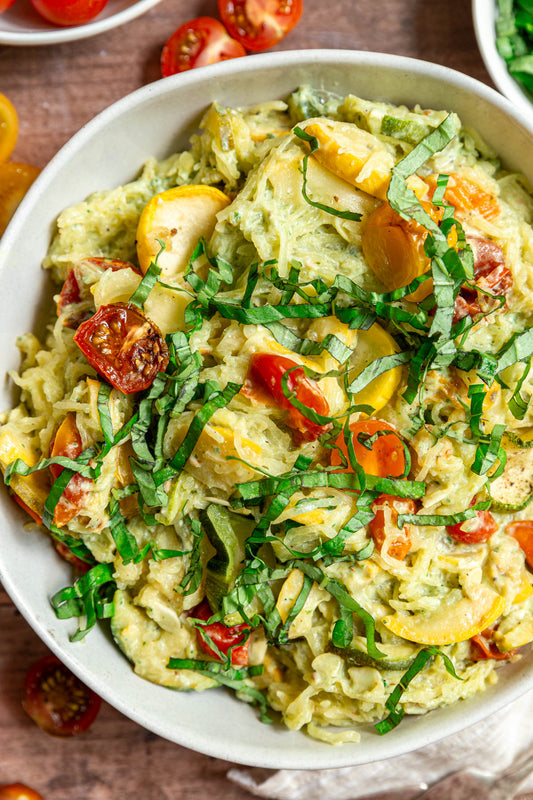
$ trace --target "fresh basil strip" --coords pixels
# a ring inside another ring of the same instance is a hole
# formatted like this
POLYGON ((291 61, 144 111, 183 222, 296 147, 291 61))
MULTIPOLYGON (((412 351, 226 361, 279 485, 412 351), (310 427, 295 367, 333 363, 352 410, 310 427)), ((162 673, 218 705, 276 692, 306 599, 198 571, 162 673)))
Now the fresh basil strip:
POLYGON ((113 443, 114 436, 109 404, 109 400, 112 388, 110 385, 102 383, 99 388, 97 400, 97 407, 101 429, 104 436, 105 444, 109 446, 113 443))
POLYGON ((151 262, 139 285, 131 297, 130 297, 128 302, 138 307, 142 310, 145 302, 152 289, 158 281, 158 279, 161 274, 161 269, 157 264, 157 260, 164 247, 164 245, 161 241, 162 247, 157 257, 155 262, 151 262))
POLYGON ((522 374, 516 384, 514 391, 508 403, 508 407, 510 411, 517 420, 523 420, 529 408, 531 401, 531 395, 528 399, 524 399, 521 394, 521 388, 528 376, 531 369, 532 358, 530 356, 527 360, 522 374))
POLYGON ((74 617, 85 617, 85 625, 79 626, 75 633, 70 637, 71 641, 77 641, 83 638, 95 626, 97 619, 110 618, 114 612, 112 599, 116 586, 113 576, 113 566, 109 564, 97 564, 84 575, 77 579, 72 586, 62 589, 51 597, 51 603, 58 619, 68 619, 74 617))

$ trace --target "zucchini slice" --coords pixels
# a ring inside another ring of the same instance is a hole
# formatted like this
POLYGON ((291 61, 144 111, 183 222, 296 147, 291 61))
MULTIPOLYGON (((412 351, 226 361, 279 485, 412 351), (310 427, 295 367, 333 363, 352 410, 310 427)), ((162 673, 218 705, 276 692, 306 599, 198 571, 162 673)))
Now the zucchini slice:
POLYGON ((329 650, 345 659, 349 666, 368 666, 376 668, 381 671, 386 670, 406 670, 411 666, 421 648, 413 644, 407 643, 400 643, 396 644, 379 642, 378 647, 381 652, 385 653, 385 658, 376 659, 367 653, 364 638, 360 642, 355 639, 349 647, 337 647, 331 643, 329 650))
POLYGON ((516 436, 507 435, 506 439, 511 443, 511 447, 506 447, 507 461, 503 473, 491 483, 489 488, 493 509, 498 511, 511 512, 519 511, 527 506, 533 498, 533 442, 523 440, 516 436))
POLYGON ((216 551, 215 555, 208 561, 206 569, 206 596, 213 612, 219 609, 222 600, 234 587, 235 579, 241 568, 241 564, 244 558, 244 542, 255 526, 255 521, 230 511, 227 507, 216 504, 212 504, 200 513, 200 522, 210 542, 216 551))

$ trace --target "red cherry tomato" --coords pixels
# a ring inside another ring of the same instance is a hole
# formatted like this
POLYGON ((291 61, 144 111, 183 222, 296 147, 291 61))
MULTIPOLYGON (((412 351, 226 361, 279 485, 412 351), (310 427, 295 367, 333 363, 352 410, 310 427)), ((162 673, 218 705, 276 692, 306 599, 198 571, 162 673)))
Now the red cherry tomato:
POLYGON ((493 634, 493 630, 487 629, 478 634, 473 636, 470 640, 470 656, 473 661, 490 659, 495 660, 507 660, 511 658, 516 654, 516 650, 512 650, 504 652, 500 652, 492 640, 493 634))
POLYGON ((486 305, 491 299, 482 293, 487 292, 492 295, 505 298, 513 286, 513 278, 510 269, 506 266, 503 250, 497 243, 491 240, 480 238, 469 238, 468 242, 472 249, 474 261, 474 280, 481 293, 469 287, 463 287, 456 299, 454 312, 454 322, 468 315, 473 317, 482 311, 482 305, 486 305))
POLYGON ((108 0, 30 0, 36 11, 45 19, 52 24, 63 27, 81 25, 91 20, 95 17, 105 8, 108 0))
POLYGON ((246 51, 241 44, 230 37, 224 27, 218 20, 208 17, 199 17, 180 26, 165 43, 161 57, 161 70, 163 77, 165 77, 195 68, 246 55, 246 51))
POLYGON ((380 553, 386 537, 390 532, 394 534, 387 551, 388 555, 402 561, 411 548, 411 540, 406 526, 400 529, 397 526, 398 514, 416 514, 417 507, 414 500, 401 498, 383 494, 378 497, 372 504, 372 509, 375 515, 369 524, 369 530, 377 549, 380 553))
POLYGON ((246 50, 255 52, 265 50, 273 46, 283 39, 296 25, 300 19, 303 11, 303 0, 218 0, 218 7, 221 18, 230 35, 244 46, 246 50))
POLYGON ((125 394, 141 391, 150 387, 159 371, 164 371, 169 361, 167 345, 158 327, 135 306, 128 303, 118 303, 103 306, 88 320, 81 324, 74 336, 74 340, 89 363, 98 373, 114 387, 125 394))
POLYGON ((0 800, 43 800, 43 797, 35 790, 21 783, 15 783, 11 784, 0 786, 0 800))
MULTIPOLYGON (((357 461, 365 473, 379 477, 401 477, 405 474, 406 461, 404 445, 396 429, 388 423, 378 419, 367 419, 350 424, 350 430, 352 434, 352 441, 357 461), (378 437, 370 449, 358 439, 359 435, 373 436, 380 431, 385 431, 385 434, 378 437)), ((342 453, 348 465, 337 472, 352 472, 343 432, 341 432, 335 443, 342 453)), ((331 465, 336 466, 344 466, 338 449, 334 448, 331 452, 331 465)))
MULTIPOLYGON (((85 265, 89 265, 98 272, 102 273, 109 269, 113 271, 129 268, 138 273, 137 269, 130 263, 117 259, 111 259, 99 257, 89 257, 78 262, 69 270, 57 302, 57 316, 63 314, 69 305, 76 304, 92 297, 89 286, 81 279, 80 272, 85 265)), ((92 311, 72 311, 65 319, 63 324, 67 327, 74 329, 78 328, 80 324, 90 318, 92 311)))
POLYGON ((14 2, 14 0, 0 0, 0 14, 7 10, 14 2))
POLYGON ((531 568, 533 568, 533 520, 523 520, 513 522, 507 525, 505 529, 506 533, 516 539, 525 556, 526 561, 531 568))
POLYGON ((91 565, 74 554, 68 546, 59 540, 53 539, 53 543, 56 550, 61 557, 75 568, 79 573, 85 573, 89 570, 91 565))
POLYGON ((329 429, 329 425, 322 426, 307 418, 291 404, 290 400, 283 394, 282 378, 289 369, 296 368, 288 374, 287 384, 288 388, 304 406, 324 416, 329 416, 329 406, 325 397, 317 383, 307 378, 302 367, 289 358, 268 353, 257 353, 252 356, 246 383, 243 390, 243 394, 265 404, 274 403, 280 408, 288 411, 286 422, 293 430, 293 439, 296 445, 315 440, 329 429))
MULTIPOLYGON (((87 494, 93 481, 78 474, 72 476, 54 510, 54 523, 59 527, 66 525, 77 516, 79 512, 84 505, 87 494)), ((51 457, 63 456, 75 460, 81 453, 83 448, 80 434, 77 427, 74 414, 69 412, 59 427, 55 435, 51 451, 51 457)), ((50 471, 55 480, 64 469, 59 465, 50 465, 50 471)), ((57 550, 60 543, 55 544, 57 550)))
POLYGON ((25 711, 44 732, 56 736, 74 736, 87 731, 94 721, 101 707, 101 698, 86 686, 54 655, 48 655, 36 662, 27 672, 23 705, 25 711))
MULTIPOLYGON (((249 660, 248 649, 248 641, 245 636, 245 631, 250 630, 250 626, 244 623, 232 626, 226 626, 219 621, 211 624, 201 626, 201 630, 197 627, 197 642, 202 651, 217 660, 221 660, 219 655, 210 645, 202 635, 203 630, 221 652, 226 655, 231 647, 231 665, 247 665, 249 660)), ((191 617, 207 621, 212 615, 208 602, 204 601, 189 613, 191 617)))
POLYGON ((498 530, 498 526, 494 518, 490 512, 486 510, 478 510, 475 517, 469 519, 446 528, 448 534, 455 540, 461 543, 474 544, 487 542, 490 537, 498 530))

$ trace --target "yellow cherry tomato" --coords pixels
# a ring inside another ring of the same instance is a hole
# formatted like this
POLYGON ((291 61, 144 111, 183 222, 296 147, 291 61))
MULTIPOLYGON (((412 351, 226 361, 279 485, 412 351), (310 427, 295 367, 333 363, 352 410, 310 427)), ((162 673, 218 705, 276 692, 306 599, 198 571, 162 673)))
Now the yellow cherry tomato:
POLYGON ((9 99, 4 95, 0 93, 0 162, 7 160, 11 155, 14 149, 18 133, 18 117, 15 108, 9 99))
POLYGON ((0 236, 2 235, 15 211, 26 193, 38 175, 40 171, 37 167, 17 162, 0 163, 0 236))

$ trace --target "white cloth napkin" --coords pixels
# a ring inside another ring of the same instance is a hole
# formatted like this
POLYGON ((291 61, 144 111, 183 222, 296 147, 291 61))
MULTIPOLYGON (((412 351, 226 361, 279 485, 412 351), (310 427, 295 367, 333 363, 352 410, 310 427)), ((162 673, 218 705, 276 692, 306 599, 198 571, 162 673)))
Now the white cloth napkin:
MULTIPOLYGON (((405 798, 412 797, 448 773, 467 767, 487 772, 497 772, 508 767, 518 755, 533 744, 533 692, 530 692, 500 712, 461 732, 409 754, 367 765, 326 770, 282 770, 270 773, 265 779, 265 771, 235 768, 228 771, 228 778, 251 793, 272 800, 355 800, 388 793, 402 792, 405 798)), ((521 787, 520 794, 533 790, 533 774, 521 787)), ((454 800, 450 793, 449 800, 454 800)))

